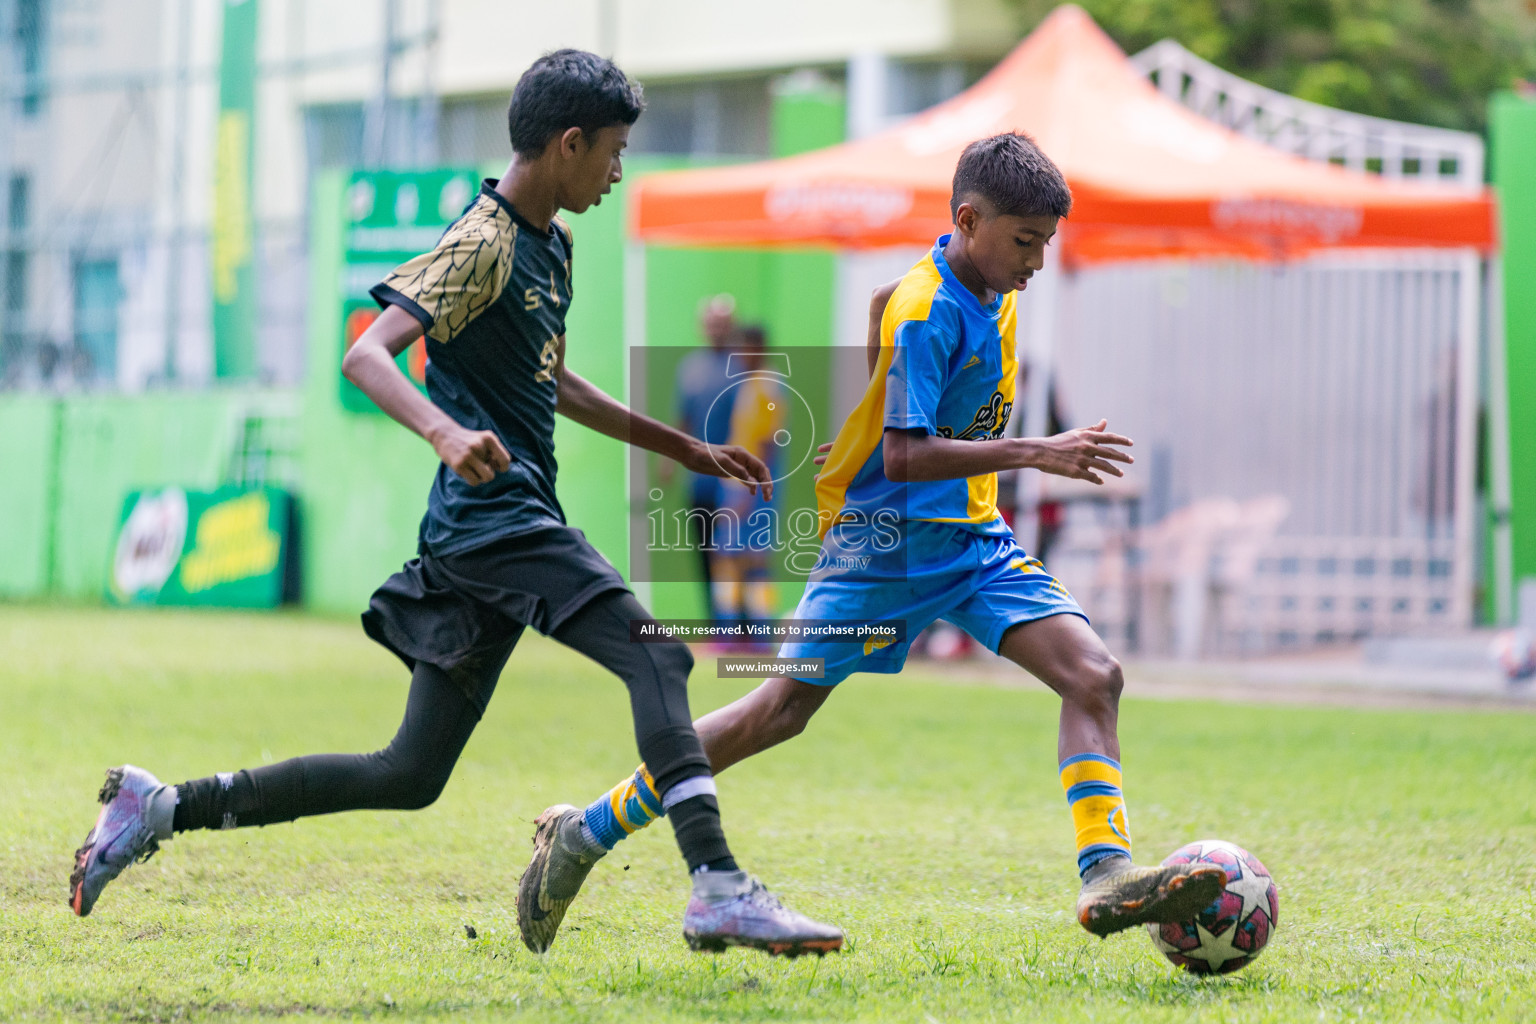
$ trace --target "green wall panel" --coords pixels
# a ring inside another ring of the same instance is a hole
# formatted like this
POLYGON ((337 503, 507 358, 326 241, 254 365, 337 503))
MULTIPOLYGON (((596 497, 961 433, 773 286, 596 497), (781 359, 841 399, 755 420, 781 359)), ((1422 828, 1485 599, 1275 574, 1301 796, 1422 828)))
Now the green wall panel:
POLYGON ((247 409, 288 402, 283 392, 207 391, 158 395, 73 397, 64 401, 59 434, 54 594, 74 600, 98 600, 104 594, 111 551, 124 495, 131 490, 168 485, 212 489, 222 481, 236 433, 247 409))
POLYGON ((0 598, 25 598, 43 595, 49 586, 50 507, 53 501, 56 463, 54 453, 62 401, 51 397, 34 395, 9 395, 0 397, 0 473, 4 481, 0 488, 0 537, 4 537, 5 553, 0 559, 0 598))
POLYGON ((790 156, 843 142, 845 136, 846 106, 842 90, 830 81, 818 75, 785 77, 775 89, 770 118, 771 147, 774 157, 790 156))
POLYGON ((21 598, 54 597, 85 601, 101 600, 105 592, 108 567, 124 496, 131 490, 170 485, 209 489, 222 482, 236 435, 248 411, 292 407, 292 394, 278 391, 236 390, 136 395, 80 395, 61 398, 12 394, 0 400, 0 463, 8 484, 0 490, 0 531, 15 539, 0 565, 0 597, 21 598))
POLYGON ((1536 102, 1508 93, 1493 97, 1490 121, 1492 179, 1499 191, 1501 222, 1509 414, 1513 578, 1517 588, 1522 580, 1536 577, 1536 448, 1528 440, 1536 436, 1536 102))
POLYGON ((335 613, 361 613, 375 587, 415 554, 415 539, 437 459, 427 443, 383 415, 344 411, 339 395, 342 333, 339 272, 342 263, 344 172, 332 172, 318 179, 312 198, 307 375, 301 419, 299 462, 305 602, 310 608, 335 613))

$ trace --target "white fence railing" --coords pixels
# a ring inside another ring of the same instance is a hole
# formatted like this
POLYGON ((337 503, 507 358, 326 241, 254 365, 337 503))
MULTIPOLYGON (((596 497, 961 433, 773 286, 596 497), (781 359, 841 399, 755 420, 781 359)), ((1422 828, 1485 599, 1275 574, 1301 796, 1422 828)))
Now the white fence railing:
POLYGON ((1386 177, 1442 181, 1475 189, 1484 183, 1484 142, 1476 134, 1413 124, 1348 112, 1301 100, 1242 79, 1200 58, 1172 40, 1162 40, 1131 58, 1134 64, 1156 82, 1163 94, 1210 120, 1272 146, 1317 161, 1336 163, 1354 170, 1377 173, 1386 177))

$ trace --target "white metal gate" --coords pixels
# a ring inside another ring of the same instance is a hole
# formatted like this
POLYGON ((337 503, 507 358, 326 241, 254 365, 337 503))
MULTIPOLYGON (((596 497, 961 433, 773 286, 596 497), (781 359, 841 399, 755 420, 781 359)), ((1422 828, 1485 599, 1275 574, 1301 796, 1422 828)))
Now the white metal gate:
POLYGON ((1110 266, 1064 276, 1057 288, 1055 366, 1061 404, 1073 424, 1109 417, 1112 427, 1136 439, 1139 508, 1141 559, 1128 570, 1102 564, 1126 553, 1105 540, 1103 513, 1085 505, 1070 513, 1051 568, 1075 582, 1079 596, 1108 628, 1139 609, 1148 646, 1186 652, 1286 647, 1354 637, 1466 626, 1471 618, 1479 261, 1473 255, 1415 252, 1339 254, 1286 264, 1164 262, 1110 266), (1159 603, 1186 607, 1191 601, 1207 606, 1197 638, 1175 644, 1181 608, 1159 610, 1159 603), (1136 599, 1110 591, 1139 586, 1136 599))

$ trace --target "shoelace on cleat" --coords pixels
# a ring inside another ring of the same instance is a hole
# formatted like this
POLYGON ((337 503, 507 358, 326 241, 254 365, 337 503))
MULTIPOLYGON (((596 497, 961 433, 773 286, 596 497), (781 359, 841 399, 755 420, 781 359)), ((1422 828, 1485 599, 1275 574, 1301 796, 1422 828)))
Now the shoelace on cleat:
POLYGON ((752 882, 752 886, 748 893, 744 894, 744 898, 749 902, 770 910, 784 910, 783 906, 779 899, 758 880, 754 878, 752 882))

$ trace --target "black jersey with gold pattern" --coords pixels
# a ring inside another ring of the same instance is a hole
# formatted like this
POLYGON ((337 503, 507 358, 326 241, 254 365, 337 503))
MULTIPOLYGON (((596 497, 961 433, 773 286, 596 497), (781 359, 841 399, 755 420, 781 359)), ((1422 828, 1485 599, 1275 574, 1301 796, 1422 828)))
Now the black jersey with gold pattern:
POLYGON ((470 485, 444 465, 438 467, 419 534, 422 545, 443 555, 565 520, 555 489, 554 429, 557 351, 571 297, 571 234, 559 217, 546 232, 525 221, 488 178, 466 210, 445 232, 435 249, 398 267, 370 292, 380 305, 396 304, 416 317, 425 331, 428 360, 426 378, 429 399, 465 428, 495 431, 511 456, 511 467, 484 485, 470 485))

